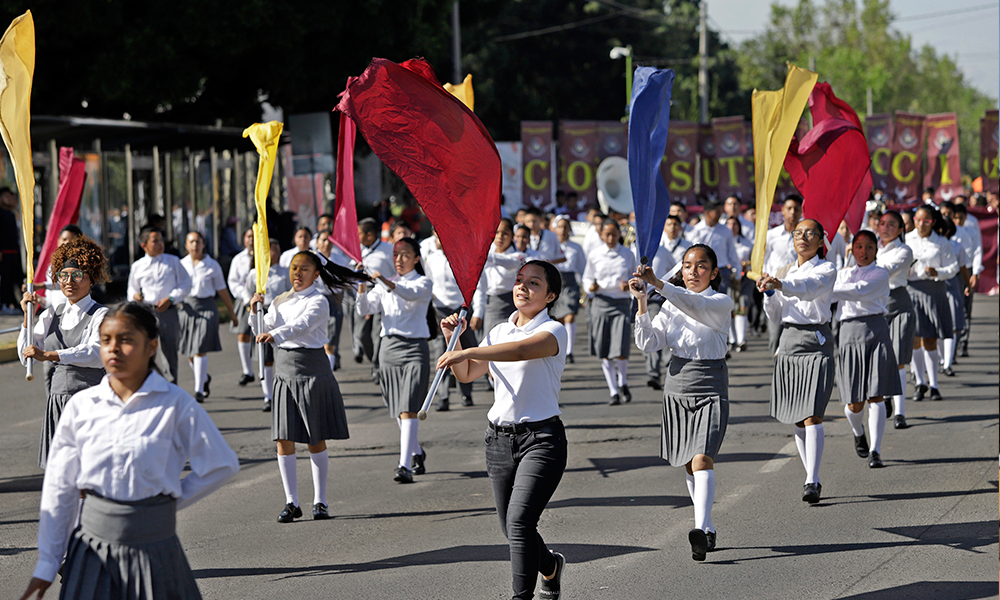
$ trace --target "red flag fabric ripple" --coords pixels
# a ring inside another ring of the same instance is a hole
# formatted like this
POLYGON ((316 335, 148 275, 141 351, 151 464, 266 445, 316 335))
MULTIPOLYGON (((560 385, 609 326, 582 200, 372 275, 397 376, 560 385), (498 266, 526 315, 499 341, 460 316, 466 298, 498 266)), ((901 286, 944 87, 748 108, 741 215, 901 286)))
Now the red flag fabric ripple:
POLYGON ((426 214, 440 237, 442 248, 451 265, 466 304, 470 304, 500 218, 502 170, 499 154, 491 137, 477 117, 438 83, 430 65, 422 59, 409 60, 401 65, 375 57, 361 76, 350 82, 337 108, 353 120, 376 155, 401 178, 426 214))
POLYGON ((35 272, 34 284, 42 284, 48 279, 51 257, 57 246, 62 229, 67 225, 76 223, 79 218, 82 195, 86 178, 85 161, 79 158, 74 158, 74 150, 70 147, 61 147, 59 155, 59 186, 55 203, 47 227, 46 237, 35 272))
POLYGON ((354 122, 343 113, 340 113, 339 126, 334 223, 331 235, 331 241, 357 263, 361 263, 362 258, 357 226, 358 222, 356 209, 354 187, 354 153, 356 130, 354 122))

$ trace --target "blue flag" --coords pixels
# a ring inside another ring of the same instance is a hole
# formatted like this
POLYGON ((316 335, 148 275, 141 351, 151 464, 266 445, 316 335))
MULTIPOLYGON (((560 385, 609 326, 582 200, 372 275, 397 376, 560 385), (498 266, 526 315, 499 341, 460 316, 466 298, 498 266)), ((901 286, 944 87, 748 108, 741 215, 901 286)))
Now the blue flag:
POLYGON ((629 115, 628 158, 629 176, 634 206, 637 236, 636 241, 640 257, 648 257, 650 266, 656 253, 670 205, 669 194, 660 172, 660 165, 665 152, 668 134, 670 101, 674 72, 670 70, 660 70, 650 67, 639 67, 635 72, 629 115))

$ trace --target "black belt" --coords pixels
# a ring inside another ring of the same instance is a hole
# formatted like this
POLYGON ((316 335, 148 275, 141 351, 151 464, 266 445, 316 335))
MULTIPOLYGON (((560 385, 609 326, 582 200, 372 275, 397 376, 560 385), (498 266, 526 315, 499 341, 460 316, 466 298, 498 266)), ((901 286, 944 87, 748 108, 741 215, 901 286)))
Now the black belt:
POLYGON ((535 422, 527 422, 508 425, 499 425, 488 421, 489 428, 498 433, 509 434, 519 434, 544 428, 561 421, 557 415, 544 420, 535 422))

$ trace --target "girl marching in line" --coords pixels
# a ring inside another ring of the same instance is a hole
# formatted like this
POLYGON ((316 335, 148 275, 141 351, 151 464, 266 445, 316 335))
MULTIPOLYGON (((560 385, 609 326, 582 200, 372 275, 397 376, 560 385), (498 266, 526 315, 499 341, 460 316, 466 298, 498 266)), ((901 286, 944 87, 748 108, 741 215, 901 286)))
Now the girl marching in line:
POLYGON ((906 367, 912 360, 915 328, 916 326, 913 305, 907 289, 907 280, 913 260, 912 250, 904 242, 904 221, 897 211, 888 211, 880 217, 878 225, 879 247, 876 258, 876 264, 889 272, 889 298, 886 305, 886 314, 893 354, 897 360, 900 392, 892 396, 890 400, 892 408, 886 405, 887 417, 894 413, 893 428, 904 429, 908 428, 905 417, 906 367))
POLYGON ((241 377, 237 382, 240 387, 245 386, 254 380, 251 355, 253 344, 253 336, 249 324, 249 302, 254 290, 246 285, 249 273, 254 270, 253 243, 253 228, 248 228, 244 233, 243 240, 244 250, 235 255, 231 262, 227 282, 235 307, 233 322, 229 332, 237 334, 237 346, 242 372, 241 377))
POLYGON ((729 337, 734 352, 742 352, 746 350, 746 338, 749 322, 749 313, 754 303, 754 283, 745 273, 749 270, 753 243, 742 232, 742 221, 735 217, 729 217, 726 223, 733 235, 736 253, 741 262, 739 267, 734 266, 733 278, 737 281, 730 287, 730 292, 734 299, 735 311, 732 320, 729 337))
MULTIPOLYGON (((265 292, 263 296, 263 311, 267 311, 278 296, 292 290, 291 282, 288 269, 279 265, 280 251, 280 245, 276 239, 269 238, 270 264, 265 292)), ((263 412, 271 412, 274 386, 274 350, 271 344, 264 344, 262 352, 264 359, 264 371, 261 375, 261 383, 264 399, 263 412)), ((252 300, 255 294, 257 278, 255 269, 251 269, 248 273, 245 283, 245 287, 250 294, 251 301, 249 305, 252 311, 252 300)), ((252 327, 256 324, 251 322, 256 318, 251 316, 247 318, 253 335, 252 327)))
MULTIPOLYGON (((263 318, 263 330, 258 331, 255 317, 250 321, 258 343, 274 346, 275 377, 273 391, 272 436, 277 445, 277 458, 287 504, 277 518, 278 523, 287 523, 302 516, 298 495, 295 443, 308 444, 314 491, 313 520, 330 519, 326 494, 329 461, 326 439, 347 439, 349 435, 343 399, 323 348, 327 340, 327 326, 330 314, 328 300, 320 290, 321 285, 333 291, 366 277, 330 262, 323 265, 317 255, 306 249, 293 256, 288 272, 292 289, 274 299, 263 318)), ((253 314, 266 298, 257 292, 250 301, 253 314)), ((272 245, 272 257, 277 246, 272 245)))
POLYGON ((202 598, 176 532, 176 511, 210 494, 238 472, 238 460, 205 410, 186 391, 166 381, 155 368, 158 328, 155 315, 139 302, 129 302, 108 312, 100 326, 100 354, 107 374, 97 385, 74 395, 67 403, 54 434, 43 484, 38 536, 39 558, 32 578, 22 599, 42 597, 62 566, 61 598, 81 599, 112 598, 202 598), (180 477, 188 464, 191 472, 180 477))
POLYGON ((517 273, 525 258, 513 245, 514 225, 510 219, 501 218, 494 241, 489 253, 473 299, 473 316, 469 324, 474 331, 483 328, 486 332, 491 331, 494 326, 505 321, 516 310, 511 290, 517 273))
POLYGON ((630 320, 631 298, 628 288, 628 282, 635 270, 636 262, 634 254, 621 244, 620 226, 612 219, 606 219, 603 224, 600 233, 603 245, 593 248, 587 257, 587 264, 583 277, 584 289, 593 294, 590 307, 590 352, 601 359, 602 367, 610 393, 610 406, 631 401, 631 395, 627 383, 628 358, 631 345, 630 332, 630 320))
POLYGON ((222 352, 219 330, 219 311, 214 298, 218 294, 229 311, 234 323, 239 323, 219 262, 205 254, 205 243, 202 234, 195 231, 187 234, 184 246, 188 253, 180 262, 192 280, 189 297, 185 298, 179 312, 181 330, 180 351, 187 356, 194 373, 195 385, 194 397, 200 403, 208 397, 211 377, 208 371, 208 352, 222 352))
POLYGON ((773 276, 764 272, 757 283, 758 289, 765 294, 764 308, 771 323, 780 324, 782 331, 775 358, 770 407, 770 414, 781 423, 795 423, 795 442, 806 473, 801 500, 810 503, 819 503, 822 489, 819 474, 825 438, 823 417, 832 392, 834 377, 833 337, 830 326, 831 312, 831 297, 836 277, 834 265, 823 258, 824 231, 821 224, 808 218, 798 223, 791 235, 798 260, 773 276))
MULTIPOLYGON (((564 426, 559 417, 559 396, 568 340, 564 326, 550 318, 548 312, 560 296, 561 274, 552 264, 542 261, 529 261, 518 272, 512 289, 516 311, 487 333, 479 347, 464 348, 460 341, 453 351, 441 355, 437 368, 451 367, 459 381, 470 382, 492 371, 496 383, 494 403, 489 412, 485 441, 486 463, 502 532, 509 539, 514 599, 532 599, 538 576, 542 574, 540 598, 559 598, 565 559, 561 553, 550 551, 537 531, 539 518, 560 482, 567 462, 567 444, 564 426)), ((466 328, 455 314, 440 322, 446 339, 466 328)))
POLYGON ((900 394, 901 388, 888 324, 885 318, 890 291, 889 272, 876 264, 877 238, 871 231, 861 230, 854 236, 851 249, 856 265, 838 270, 832 298, 838 305, 835 320, 840 323, 836 372, 837 384, 841 399, 845 404, 844 411, 853 431, 856 453, 863 458, 867 458, 869 468, 882 468, 881 443, 886 421, 885 397, 900 394), (870 444, 866 438, 862 416, 866 400, 869 406, 869 423, 870 444))
POLYGON ((51 257, 51 279, 58 284, 65 302, 49 304, 36 320, 30 339, 26 328, 27 302, 37 306, 39 298, 33 294, 25 293, 20 304, 26 315, 18 336, 18 350, 22 365, 30 358, 44 363, 46 398, 46 408, 43 420, 39 452, 39 467, 45 468, 53 435, 66 403, 73 394, 98 384, 104 375, 99 348, 99 327, 108 309, 94 301, 91 295, 93 286, 107 282, 106 259, 100 247, 94 241, 81 236, 59 246, 51 257))
POLYGON ((942 348, 940 352, 941 373, 950 377, 956 376, 953 369, 957 339, 960 333, 966 329, 967 325, 965 317, 964 304, 965 292, 968 287, 972 268, 972 258, 963 245, 960 237, 956 236, 957 226, 951 219, 943 214, 935 231, 950 243, 958 261, 959 268, 958 273, 946 281, 946 288, 949 299, 953 325, 953 337, 942 339, 942 348))
POLYGON ((654 269, 641 264, 629 283, 630 291, 638 302, 634 336, 637 347, 648 353, 668 346, 673 353, 667 369, 661 430, 661 457, 674 467, 685 466, 687 486, 695 509, 695 527, 688 535, 694 561, 703 561, 716 546, 716 532, 710 516, 715 494, 714 461, 725 436, 729 415, 727 353, 727 339, 733 302, 729 296, 718 291, 720 276, 715 252, 706 244, 694 244, 685 253, 680 271, 666 285, 655 276, 654 269), (665 299, 659 313, 651 321, 648 310, 646 284, 653 285, 665 299))
POLYGON ((562 276, 562 282, 561 291, 558 303, 552 308, 551 317, 562 323, 567 328, 567 363, 574 363, 573 351, 577 327, 576 319, 580 308, 580 280, 586 267, 586 255, 580 245, 570 240, 572 229, 569 218, 564 215, 560 215, 555 218, 553 225, 566 260, 556 265, 562 276))
POLYGON ((425 274, 420 262, 419 245, 413 238, 402 238, 394 244, 393 253, 396 275, 388 278, 377 270, 370 275, 381 283, 369 291, 363 282, 359 287, 356 308, 359 315, 382 313, 381 340, 379 355, 380 383, 383 400, 400 428, 400 458, 393 480, 402 483, 412 483, 414 474, 424 474, 426 455, 419 442, 417 414, 421 407, 428 390, 430 372, 429 339, 433 333, 429 325, 432 295, 432 282, 425 274))

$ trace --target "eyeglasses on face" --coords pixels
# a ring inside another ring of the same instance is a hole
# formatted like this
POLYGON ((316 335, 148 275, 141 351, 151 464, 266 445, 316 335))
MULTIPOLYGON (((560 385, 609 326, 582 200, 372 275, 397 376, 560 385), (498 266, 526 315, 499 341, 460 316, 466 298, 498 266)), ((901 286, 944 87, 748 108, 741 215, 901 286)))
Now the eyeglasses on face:
POLYGON ((71 271, 60 271, 56 274, 57 278, 60 283, 66 283, 71 280, 74 282, 80 282, 84 279, 85 273, 81 270, 75 270, 71 271))
POLYGON ((804 239, 807 241, 820 237, 821 234, 818 231, 810 229, 805 230, 797 230, 793 232, 793 238, 797 240, 800 239, 804 239))

